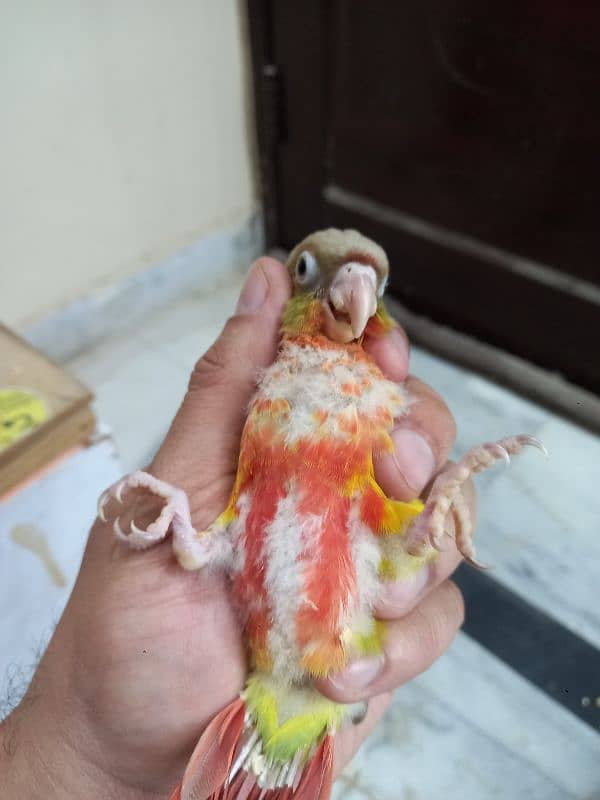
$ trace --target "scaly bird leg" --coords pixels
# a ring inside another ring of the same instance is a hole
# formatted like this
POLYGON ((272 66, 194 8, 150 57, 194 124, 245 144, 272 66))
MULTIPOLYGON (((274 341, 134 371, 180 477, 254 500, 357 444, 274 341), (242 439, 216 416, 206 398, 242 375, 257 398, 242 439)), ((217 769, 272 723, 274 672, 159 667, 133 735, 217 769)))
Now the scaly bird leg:
POLYGON ((407 533, 407 551, 412 555, 423 555, 432 547, 438 550, 442 550, 442 541, 446 533, 445 523, 448 514, 452 512, 455 518, 455 542, 459 551, 466 561, 477 567, 483 566, 476 561, 473 540, 473 527, 469 512, 461 491, 464 484, 471 477, 487 469, 500 460, 510 463, 510 456, 518 453, 526 446, 534 446, 547 455, 546 449, 537 438, 527 435, 520 435, 502 439, 494 443, 483 444, 468 451, 458 463, 451 465, 436 478, 422 513, 412 523, 407 533))
POLYGON ((114 534, 118 539, 134 549, 145 549, 163 540, 170 532, 173 536, 173 549, 181 565, 187 569, 199 569, 214 560, 222 560, 224 556, 223 549, 225 545, 221 537, 211 535, 213 526, 204 532, 198 533, 192 525, 188 499, 185 492, 143 471, 136 471, 124 477, 108 489, 100 496, 98 504, 98 517, 103 521, 111 524, 114 534), (142 517, 152 520, 141 526, 135 522, 142 517), (157 501, 162 506, 157 514, 157 501))

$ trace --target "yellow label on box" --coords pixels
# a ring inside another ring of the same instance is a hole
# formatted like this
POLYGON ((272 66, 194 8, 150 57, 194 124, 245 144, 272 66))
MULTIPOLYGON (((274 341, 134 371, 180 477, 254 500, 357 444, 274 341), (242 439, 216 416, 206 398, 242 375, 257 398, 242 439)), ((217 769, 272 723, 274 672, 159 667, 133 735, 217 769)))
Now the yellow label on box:
POLYGON ((5 449, 22 436, 41 425, 47 419, 47 410, 41 398, 35 394, 21 389, 5 389, 0 391, 0 451, 5 449))

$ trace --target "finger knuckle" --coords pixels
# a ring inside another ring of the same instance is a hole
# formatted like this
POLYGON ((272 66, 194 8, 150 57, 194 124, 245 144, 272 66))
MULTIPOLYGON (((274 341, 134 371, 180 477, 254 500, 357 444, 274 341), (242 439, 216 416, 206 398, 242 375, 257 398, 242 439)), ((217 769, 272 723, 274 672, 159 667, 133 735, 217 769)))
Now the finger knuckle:
POLYGON ((245 338, 239 328, 243 321, 237 318, 231 318, 226 324, 220 336, 196 363, 192 372, 189 383, 189 390, 193 391, 200 388, 219 386, 226 382, 231 374, 231 370, 235 362, 240 359, 239 349, 243 344, 245 338))
POLYGON ((447 581, 438 588, 435 608, 430 609, 428 613, 422 613, 420 631, 420 647, 426 661, 431 662, 441 654, 448 646, 464 619, 464 604, 461 592, 453 582, 447 581))
POLYGON ((431 396, 432 410, 435 415, 443 424, 439 425, 443 435, 443 447, 450 447, 455 440, 457 431, 456 422, 452 413, 448 405, 442 397, 434 391, 431 396))
POLYGON ((427 432, 444 458, 451 448, 456 438, 456 422, 450 408, 441 396, 432 388, 417 378, 411 375, 407 380, 406 384, 408 392, 416 401, 409 412, 414 423, 427 432))
POLYGON ((446 638, 445 633, 445 617, 441 612, 436 614, 422 618, 419 647, 422 659, 428 664, 435 660, 443 650, 446 638))
POLYGON ((465 607, 464 598, 461 591, 454 581, 448 579, 444 585, 445 590, 447 594, 447 605, 449 618, 453 621, 456 627, 460 627, 464 623, 465 615, 465 607))

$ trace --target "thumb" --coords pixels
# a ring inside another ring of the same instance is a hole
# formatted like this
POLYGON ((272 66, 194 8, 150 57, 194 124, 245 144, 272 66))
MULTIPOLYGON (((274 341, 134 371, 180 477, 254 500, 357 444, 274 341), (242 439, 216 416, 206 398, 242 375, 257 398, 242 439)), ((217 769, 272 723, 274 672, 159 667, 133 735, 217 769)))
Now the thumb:
POLYGON ((151 465, 150 471, 163 480, 182 488, 188 493, 194 523, 201 528, 220 512, 230 490, 237 463, 240 438, 249 400, 254 390, 259 372, 273 362, 277 349, 281 316, 291 290, 289 277, 284 265, 272 258, 264 257, 255 262, 250 269, 240 295, 234 316, 229 319, 219 337, 197 363, 191 376, 187 393, 166 437, 151 465))

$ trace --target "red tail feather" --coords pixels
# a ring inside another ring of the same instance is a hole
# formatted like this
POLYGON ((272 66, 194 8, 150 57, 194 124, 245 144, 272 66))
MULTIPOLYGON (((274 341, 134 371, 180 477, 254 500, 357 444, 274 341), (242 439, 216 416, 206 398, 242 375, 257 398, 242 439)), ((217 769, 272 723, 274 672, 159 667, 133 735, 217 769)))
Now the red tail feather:
POLYGON ((329 736, 325 738, 310 761, 305 767, 296 791, 289 787, 266 790, 258 785, 253 774, 241 769, 230 784, 228 778, 244 727, 245 707, 244 702, 238 698, 217 715, 206 729, 196 747, 186 768, 182 782, 172 793, 170 800, 329 800, 332 786, 333 738, 329 736))
POLYGON ((185 770, 180 791, 181 800, 209 800, 223 785, 229 773, 235 751, 243 729, 245 705, 239 697, 217 715, 207 727, 199 741, 185 770))
POLYGON ((308 764, 296 792, 293 796, 299 800, 326 800, 330 797, 332 785, 333 751, 333 738, 329 736, 324 739, 315 755, 308 764))

